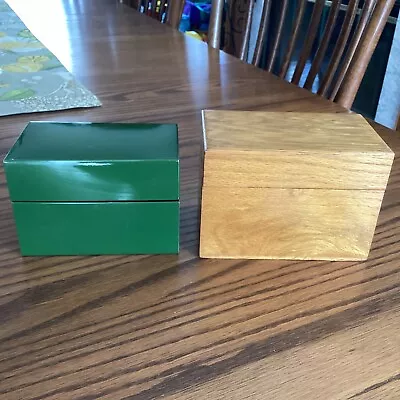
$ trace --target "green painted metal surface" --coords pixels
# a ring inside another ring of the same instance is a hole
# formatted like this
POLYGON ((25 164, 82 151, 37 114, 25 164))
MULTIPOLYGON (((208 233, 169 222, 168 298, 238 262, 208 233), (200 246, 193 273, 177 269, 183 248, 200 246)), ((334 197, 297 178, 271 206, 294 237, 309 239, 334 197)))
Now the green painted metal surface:
POLYGON ((4 160, 8 186, 12 201, 134 201, 157 200, 179 200, 179 160, 177 126, 172 124, 109 124, 33 122, 28 125, 4 160))
POLYGON ((104 202, 88 203, 17 202, 13 203, 14 214, 17 222, 17 228, 21 251, 22 255, 29 256, 118 254, 175 254, 179 252, 179 201, 171 202, 104 202))
POLYGON ((38 256, 59 255, 138 254, 174 254, 179 252, 179 159, 177 126, 170 124, 107 124, 38 122, 29 124, 4 160, 4 164, 22 255, 38 256))

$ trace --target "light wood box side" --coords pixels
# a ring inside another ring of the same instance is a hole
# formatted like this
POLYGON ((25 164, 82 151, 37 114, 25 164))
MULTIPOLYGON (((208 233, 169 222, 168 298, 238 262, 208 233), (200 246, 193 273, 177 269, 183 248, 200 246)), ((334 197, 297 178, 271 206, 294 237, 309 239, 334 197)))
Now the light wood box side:
POLYGON ((368 256, 384 192, 383 190, 371 191, 354 190, 288 189, 224 188, 204 187, 203 191, 200 242, 200 257, 207 258, 266 259, 323 260, 365 260, 368 256))
POLYGON ((251 151, 276 150, 313 151, 322 151, 335 153, 347 151, 352 152, 374 152, 393 153, 382 139, 362 116, 357 114, 339 114, 276 112, 268 112, 203 110, 203 126, 205 146, 205 150, 247 150, 251 151))
POLYGON ((204 157, 204 169, 203 186, 226 187, 300 188, 345 189, 360 189, 385 190, 393 161, 393 155, 389 153, 339 153, 334 155, 320 152, 309 153, 290 151, 273 151, 264 152, 228 151, 208 150, 204 157))

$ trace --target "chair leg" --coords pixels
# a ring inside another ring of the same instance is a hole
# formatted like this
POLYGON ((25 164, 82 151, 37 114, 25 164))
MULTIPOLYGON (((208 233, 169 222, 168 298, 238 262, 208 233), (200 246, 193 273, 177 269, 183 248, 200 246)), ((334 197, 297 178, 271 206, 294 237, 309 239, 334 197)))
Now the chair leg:
POLYGON ((221 31, 223 14, 224 4, 224 0, 212 0, 212 6, 210 18, 209 32, 208 37, 209 35, 208 41, 209 45, 214 48, 219 49, 220 47, 221 31))
POLYGON ((158 19, 162 22, 164 22, 163 17, 164 13, 166 12, 166 8, 167 0, 161 0, 160 8, 159 11, 159 15, 158 19))
POLYGON ((173 27, 174 29, 178 29, 179 27, 183 11, 185 1, 183 0, 169 0, 168 2, 167 19, 167 23, 173 27))

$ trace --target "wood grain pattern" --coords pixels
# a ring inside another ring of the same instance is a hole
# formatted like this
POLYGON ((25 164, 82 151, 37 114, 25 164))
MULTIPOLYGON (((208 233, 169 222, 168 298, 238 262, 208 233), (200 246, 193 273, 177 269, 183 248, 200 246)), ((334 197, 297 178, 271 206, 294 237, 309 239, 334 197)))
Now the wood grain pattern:
MULTIPOLYGON (((8 0, 33 32, 66 65, 77 78, 101 98, 103 108, 3 117, 0 129, 0 151, 4 156, 28 120, 151 122, 177 122, 180 129, 181 177, 181 252, 179 256, 143 256, 20 258, 3 170, 0 171, 0 399, 68 399, 201 400, 205 399, 344 400, 398 400, 400 391, 399 363, 400 331, 400 163, 395 160, 369 258, 363 263, 208 260, 198 258, 201 133, 201 108, 271 111, 341 113, 344 109, 220 52, 209 50, 207 46, 111 0, 8 0), (43 24, 42 15, 53 16, 43 24)), ((376 125, 380 134, 397 154, 400 150, 398 133, 376 125)))
POLYGON ((201 215, 200 256, 205 258, 274 259, 361 260, 367 258, 384 192, 387 184, 394 156, 391 150, 363 118, 355 114, 331 115, 227 111, 203 111, 203 131, 205 146, 201 215))
POLYGON ((206 258, 259 259, 328 260, 342 261, 365 260, 368 256, 384 191, 305 189, 245 188, 210 187, 205 185, 203 189, 201 211, 200 256, 206 258))
POLYGON ((346 190, 385 190, 393 161, 393 156, 389 154, 369 153, 341 153, 335 154, 325 153, 289 151, 272 152, 224 151, 210 151, 205 154, 204 161, 204 170, 203 185, 218 187, 252 187, 275 188, 334 189, 346 190))
POLYGON ((390 149, 363 117, 357 114, 321 114, 309 112, 307 114, 301 113, 261 112, 204 110, 203 114, 204 136, 206 151, 217 150, 229 151, 234 150, 247 150, 261 151, 268 150, 321 151, 333 153, 342 152, 354 152, 358 153, 367 152, 378 152, 393 158, 393 154, 390 149))

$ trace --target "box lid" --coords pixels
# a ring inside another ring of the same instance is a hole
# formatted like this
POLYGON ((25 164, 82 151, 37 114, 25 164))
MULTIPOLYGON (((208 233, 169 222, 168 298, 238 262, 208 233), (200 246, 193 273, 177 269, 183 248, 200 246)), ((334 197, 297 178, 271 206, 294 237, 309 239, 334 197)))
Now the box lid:
POLYGON ((204 186, 291 188, 358 189, 385 189, 393 161, 394 154, 386 144, 362 116, 348 113, 334 114, 229 111, 203 111, 203 126, 205 155, 204 162, 204 186))
POLYGON ((31 122, 22 133, 4 160, 4 164, 10 196, 13 201, 135 201, 158 200, 179 200, 179 163, 177 126, 173 124, 127 124, 31 122))

